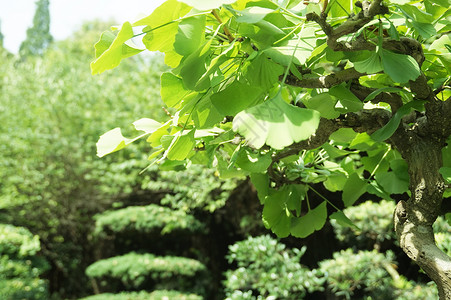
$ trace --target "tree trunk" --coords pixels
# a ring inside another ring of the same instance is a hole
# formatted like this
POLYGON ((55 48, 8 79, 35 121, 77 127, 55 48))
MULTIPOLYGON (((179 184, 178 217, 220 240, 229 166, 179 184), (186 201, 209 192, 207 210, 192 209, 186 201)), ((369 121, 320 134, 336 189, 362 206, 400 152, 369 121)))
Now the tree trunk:
POLYGON ((431 136, 421 136, 413 135, 409 142, 409 147, 406 147, 401 151, 409 166, 410 187, 411 197, 407 202, 400 201, 395 209, 394 218, 394 224, 400 245, 404 252, 424 270, 427 274, 437 285, 440 299, 451 299, 451 259, 436 246, 432 226, 438 216, 446 185, 439 171, 442 164, 442 155, 441 150, 445 143, 442 139, 431 136))

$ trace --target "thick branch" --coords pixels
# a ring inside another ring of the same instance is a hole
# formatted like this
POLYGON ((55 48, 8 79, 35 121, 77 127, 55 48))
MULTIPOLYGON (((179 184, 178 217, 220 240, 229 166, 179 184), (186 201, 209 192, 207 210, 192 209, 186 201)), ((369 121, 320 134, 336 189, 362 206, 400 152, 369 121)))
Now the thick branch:
POLYGON ((322 14, 320 16, 314 13, 310 13, 306 15, 307 21, 314 21, 318 23, 321 27, 328 37, 327 41, 329 48, 335 49, 337 41, 339 38, 348 34, 356 32, 361 28, 372 20, 376 15, 383 14, 387 14, 389 11, 387 7, 382 3, 382 0, 375 0, 371 2, 367 1, 362 1, 361 6, 362 10, 356 15, 350 18, 346 21, 335 28, 332 28, 328 23, 326 19, 328 15, 322 14))
POLYGON ((286 83, 290 85, 295 86, 306 88, 330 88, 341 83, 361 77, 367 75, 357 71, 353 68, 349 68, 332 74, 318 77, 308 78, 299 79, 293 75, 289 75, 286 80, 286 83))
MULTIPOLYGON (((395 113, 403 104, 402 99, 400 95, 395 93, 382 92, 376 96, 370 101, 375 104, 380 102, 384 102, 389 104, 391 108, 392 113, 395 113)), ((355 95, 362 101, 368 96, 372 93, 378 89, 366 87, 361 85, 357 83, 352 83, 350 89, 353 93, 355 95)))

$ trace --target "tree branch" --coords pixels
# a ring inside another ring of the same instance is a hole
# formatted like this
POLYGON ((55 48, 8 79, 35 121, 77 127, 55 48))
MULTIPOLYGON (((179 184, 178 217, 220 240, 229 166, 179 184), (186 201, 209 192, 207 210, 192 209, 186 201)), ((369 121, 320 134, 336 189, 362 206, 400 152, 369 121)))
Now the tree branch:
POLYGON ((332 74, 318 77, 300 79, 295 76, 291 74, 287 76, 286 83, 290 85, 295 86, 306 88, 330 88, 343 82, 358 78, 367 75, 357 71, 353 68, 349 68, 332 74))

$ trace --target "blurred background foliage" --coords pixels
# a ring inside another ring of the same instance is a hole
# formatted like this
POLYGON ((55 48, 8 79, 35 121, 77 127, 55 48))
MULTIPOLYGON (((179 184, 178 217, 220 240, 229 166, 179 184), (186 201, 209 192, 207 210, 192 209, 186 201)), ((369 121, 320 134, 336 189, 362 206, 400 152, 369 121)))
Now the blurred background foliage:
MULTIPOLYGON (((344 227, 333 221, 316 234, 304 239, 289 238, 278 240, 269 235, 261 221, 261 207, 256 192, 248 180, 219 179, 217 172, 194 165, 189 167, 164 165, 146 168, 147 144, 137 143, 116 154, 98 160, 95 154, 95 144, 101 134, 116 126, 125 128, 135 120, 146 117, 162 120, 166 117, 159 95, 159 75, 166 69, 159 55, 138 56, 123 62, 118 69, 92 77, 89 68, 98 34, 112 22, 103 23, 94 21, 85 24, 67 40, 55 42, 43 31, 43 43, 33 41, 34 50, 14 55, 0 47, 0 269, 0 299, 83 299, 95 300, 188 299, 368 299, 435 299, 437 290, 396 245, 391 218, 395 203, 362 196, 362 205, 346 209, 345 213, 356 227, 344 227)), ((451 228, 444 219, 439 219, 434 226, 438 243, 443 250, 451 253, 451 228)), ((312 184, 316 189, 333 201, 342 197, 326 191, 321 184, 312 184)), ((45 27, 45 20, 37 18, 36 26, 45 27)), ((361 164, 359 156, 346 167, 361 164)), ((134 131, 130 128, 123 131, 126 136, 134 131)))

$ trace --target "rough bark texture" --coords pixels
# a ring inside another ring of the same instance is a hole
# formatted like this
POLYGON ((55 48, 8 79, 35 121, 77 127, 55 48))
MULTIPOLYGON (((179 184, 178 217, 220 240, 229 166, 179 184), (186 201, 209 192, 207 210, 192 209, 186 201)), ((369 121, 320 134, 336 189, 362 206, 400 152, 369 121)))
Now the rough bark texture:
POLYGON ((408 162, 409 168, 411 198, 407 202, 401 201, 397 205, 394 216, 395 228, 401 247, 408 256, 420 266, 437 285, 439 293, 440 299, 451 299, 451 259, 446 255, 436 246, 432 226, 439 213, 440 207, 445 186, 443 179, 439 172, 439 168, 442 166, 441 149, 443 145, 432 138, 422 138, 415 140, 405 155, 408 162))

